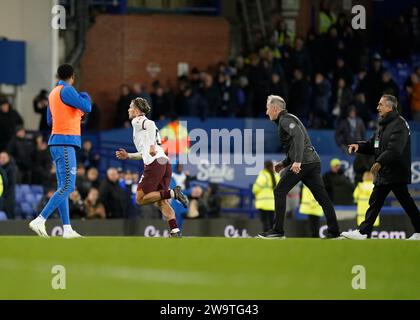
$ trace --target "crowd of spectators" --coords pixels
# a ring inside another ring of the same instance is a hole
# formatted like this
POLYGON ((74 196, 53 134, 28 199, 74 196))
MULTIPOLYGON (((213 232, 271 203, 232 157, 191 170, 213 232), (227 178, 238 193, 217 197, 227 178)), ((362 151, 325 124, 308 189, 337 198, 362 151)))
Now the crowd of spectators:
MULTIPOLYGON (((386 25, 383 46, 372 51, 369 43, 351 25, 346 14, 341 14, 318 32, 310 29, 305 37, 297 37, 289 31, 285 22, 280 20, 266 40, 257 34, 254 50, 235 57, 227 62, 221 61, 213 69, 203 70, 194 67, 189 74, 179 77, 175 87, 155 81, 149 87, 145 84, 121 85, 119 98, 116 104, 115 128, 130 127, 127 108, 133 98, 142 97, 152 105, 151 119, 160 120, 175 116, 214 117, 265 117, 266 97, 271 94, 283 96, 287 103, 287 109, 301 119, 308 127, 318 129, 335 128, 337 144, 345 151, 347 144, 365 138, 366 130, 376 127, 376 106, 381 95, 387 93, 400 97, 405 94, 406 107, 400 105, 403 116, 420 122, 420 66, 416 66, 405 81, 403 91, 399 88, 391 72, 384 67, 384 58, 390 60, 407 60, 420 50, 420 26, 417 7, 413 7, 407 15, 403 15, 386 25)), ((7 99, 0 95, 0 173, 7 184, 2 196, 0 211, 5 211, 8 217, 14 218, 14 185, 19 184, 36 184, 44 186, 45 193, 39 204, 38 209, 42 208, 56 189, 56 173, 47 148, 46 137, 50 129, 47 122, 48 91, 42 90, 33 98, 33 111, 40 114, 39 133, 35 134, 25 132, 24 120, 7 99)), ((99 170, 100 158, 90 141, 85 141, 78 153, 77 184, 76 189, 69 197, 71 218, 127 218, 141 215, 141 211, 135 204, 135 194, 139 178, 138 174, 109 167, 104 178, 100 178, 99 170)), ((217 193, 217 185, 211 184, 207 190, 200 186, 189 188, 184 180, 192 204, 183 214, 186 218, 209 217, 219 217, 221 200, 217 193)), ((334 204, 350 204, 352 190, 340 167, 336 166, 323 178, 334 204)), ((100 130, 100 110, 93 101, 92 111, 82 123, 86 130, 100 130)), ((356 183, 361 181, 363 173, 370 169, 371 159, 356 157, 354 164, 356 183)), ((187 178, 182 169, 174 168, 174 176, 187 178)), ((332 16, 331 12, 323 9, 322 14, 332 16)))
POLYGON ((265 115, 266 97, 270 94, 277 94, 286 98, 288 110, 298 116, 310 128, 335 128, 342 118, 346 118, 350 109, 354 110, 367 128, 374 128, 376 120, 376 107, 381 94, 388 93, 400 97, 405 94, 407 105, 400 110, 407 119, 418 119, 420 111, 420 68, 413 69, 405 84, 405 90, 401 91, 391 73, 384 68, 384 56, 388 59, 409 59, 411 54, 419 53, 419 24, 417 8, 413 7, 408 16, 401 18, 390 24, 391 28, 386 32, 384 45, 373 52, 371 42, 351 27, 349 19, 345 14, 339 14, 337 20, 319 34, 311 29, 305 37, 295 37, 283 21, 279 22, 267 40, 259 37, 254 51, 234 58, 227 62, 221 62, 212 70, 200 70, 194 67, 189 74, 179 77, 175 88, 163 84, 156 79, 149 89, 146 85, 134 84, 131 88, 127 84, 121 85, 121 94, 117 104, 115 127, 129 126, 126 110, 130 100, 134 97, 139 96, 147 99, 153 106, 151 117, 155 120, 171 117, 174 113, 179 116, 212 117, 261 117, 265 115), (401 22, 406 39, 400 47, 393 41, 400 41, 401 22))

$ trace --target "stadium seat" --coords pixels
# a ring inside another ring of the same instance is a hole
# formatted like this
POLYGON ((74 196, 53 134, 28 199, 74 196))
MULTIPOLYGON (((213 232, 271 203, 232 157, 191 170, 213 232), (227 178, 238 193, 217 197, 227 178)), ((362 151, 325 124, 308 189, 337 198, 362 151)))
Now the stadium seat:
POLYGON ((20 185, 15 186, 18 188, 19 192, 24 193, 22 194, 29 193, 31 192, 31 188, 30 185, 22 184, 20 185))
POLYGON ((1 211, 0 212, 0 221, 4 221, 7 220, 7 216, 6 216, 5 212, 1 211))
POLYGON ((44 190, 42 186, 40 185, 32 185, 31 188, 32 192, 36 194, 43 194, 44 192, 44 190))
POLYGON ((26 203, 28 202, 24 202, 20 204, 22 218, 29 218, 33 216, 34 216, 34 211, 31 205, 32 204, 26 203))

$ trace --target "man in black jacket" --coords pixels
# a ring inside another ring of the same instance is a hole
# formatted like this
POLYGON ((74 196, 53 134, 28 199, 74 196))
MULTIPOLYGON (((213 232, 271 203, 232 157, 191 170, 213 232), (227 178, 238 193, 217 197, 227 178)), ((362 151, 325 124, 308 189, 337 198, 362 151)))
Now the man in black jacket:
POLYGON ((374 188, 369 201, 370 206, 366 213, 365 221, 360 225, 359 230, 348 232, 343 232, 342 236, 349 239, 360 240, 366 239, 371 232, 375 221, 381 209, 388 194, 392 191, 408 215, 414 227, 415 232, 410 238, 410 240, 420 240, 420 213, 406 186, 411 183, 411 163, 410 130, 406 120, 400 116, 397 110, 397 100, 395 96, 385 94, 381 97, 377 109, 380 115, 379 128, 374 136, 368 141, 349 145, 348 151, 351 153, 356 152, 364 154, 373 154, 375 157, 375 162, 370 171, 375 175, 374 188))
POLYGON ((266 113, 272 121, 278 124, 278 129, 281 142, 286 155, 286 159, 275 165, 276 173, 283 169, 280 181, 274 190, 275 202, 275 217, 273 229, 259 234, 258 237, 263 238, 284 238, 284 231, 283 227, 286 208, 286 198, 289 191, 301 180, 310 190, 323 209, 326 217, 328 226, 327 238, 335 238, 339 236, 339 229, 335 212, 324 186, 321 176, 321 162, 319 157, 311 143, 308 133, 300 120, 295 116, 287 112, 285 100, 279 96, 270 95, 267 100, 267 109, 266 113))

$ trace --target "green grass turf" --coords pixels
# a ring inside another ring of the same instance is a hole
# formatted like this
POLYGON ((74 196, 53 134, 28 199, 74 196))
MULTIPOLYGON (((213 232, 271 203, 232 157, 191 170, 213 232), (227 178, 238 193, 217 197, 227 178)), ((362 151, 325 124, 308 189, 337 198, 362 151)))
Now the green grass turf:
POLYGON ((420 242, 399 240, 335 241, 330 240, 300 239, 273 240, 229 238, 184 238, 180 239, 129 237, 96 237, 68 240, 58 238, 44 239, 36 237, 0 237, 0 299, 299 299, 420 299, 420 242), (63 265, 66 269, 66 290, 52 290, 51 283, 54 276, 51 271, 53 265, 63 265), (366 270, 366 290, 354 290, 351 285, 354 275, 351 268, 355 265, 363 265, 366 270))

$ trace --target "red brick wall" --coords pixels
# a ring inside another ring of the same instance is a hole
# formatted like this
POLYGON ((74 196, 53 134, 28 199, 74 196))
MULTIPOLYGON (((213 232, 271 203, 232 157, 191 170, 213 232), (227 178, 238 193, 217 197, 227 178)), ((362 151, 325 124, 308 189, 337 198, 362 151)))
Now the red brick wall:
POLYGON ((119 93, 119 86, 123 83, 133 84, 135 82, 146 83, 150 86, 154 79, 159 79, 164 85, 169 81, 175 85, 177 76, 177 66, 179 62, 188 62, 190 69, 195 66, 202 70, 204 70, 220 61, 228 59, 229 47, 229 23, 222 18, 212 17, 149 15, 117 16, 109 15, 102 15, 97 17, 96 22, 88 33, 86 50, 81 62, 81 89, 89 92, 101 110, 101 128, 108 128, 112 125, 115 112, 115 106, 119 93), (157 63, 162 71, 154 78, 147 72, 146 68, 149 63, 157 63))

